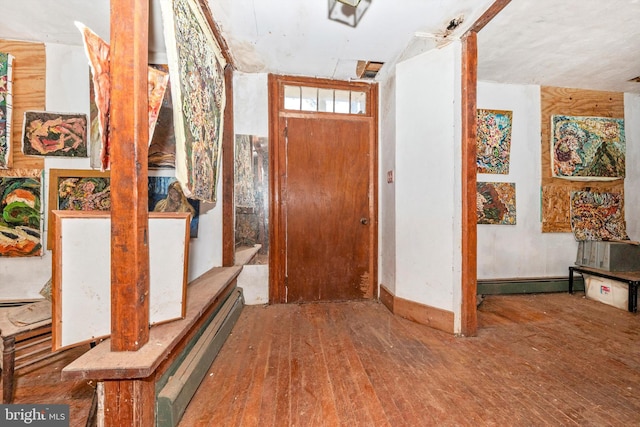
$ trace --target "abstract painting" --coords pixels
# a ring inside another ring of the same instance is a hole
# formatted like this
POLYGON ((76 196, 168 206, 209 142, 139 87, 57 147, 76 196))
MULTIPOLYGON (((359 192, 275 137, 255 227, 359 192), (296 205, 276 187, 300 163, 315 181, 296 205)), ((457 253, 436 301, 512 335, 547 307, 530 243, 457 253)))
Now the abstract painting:
POLYGON ((168 177, 150 176, 148 179, 148 208, 149 212, 187 212, 191 214, 190 233, 190 238, 196 238, 198 234, 199 214, 200 201, 196 200, 186 199, 179 183, 175 177, 168 177))
POLYGON ((56 113, 39 111, 25 111, 23 125, 23 154, 30 155, 74 157, 88 157, 87 140, 87 114, 56 113))
POLYGON ((6 169, 10 166, 11 158, 11 135, 12 113, 12 71, 13 55, 0 52, 0 169, 6 169))
POLYGON ((512 111, 494 110, 489 110, 479 109, 477 112, 477 173, 505 174, 509 174, 509 169, 512 123, 512 111))
MULTIPOLYGON (((99 211, 109 211, 111 206, 110 193, 110 173, 91 170, 49 169, 48 218, 49 224, 53 224, 52 210, 99 211)), ((52 227, 48 226, 47 238, 47 248, 51 249, 52 245, 53 233, 52 227)))
MULTIPOLYGON (((171 95, 171 83, 169 80, 167 85, 157 119, 148 152, 148 167, 151 169, 175 168, 176 143, 175 139, 173 115, 173 107, 171 95)), ((168 72, 168 66, 155 65, 168 72)))
POLYGON ((516 225, 516 204, 515 200, 516 194, 515 187, 515 183, 493 182, 477 182, 477 224, 489 224, 512 225, 516 225))
POLYGON ((109 60, 110 48, 106 42, 82 23, 76 22, 75 24, 82 33, 85 52, 88 58, 91 72, 93 88, 93 97, 97 110, 98 128, 101 145, 100 156, 101 170, 103 171, 107 169, 109 165, 109 120, 110 98, 110 64, 109 60))
POLYGON ((624 119, 597 117, 578 117, 559 115, 552 115, 551 120, 551 164, 553 176, 578 180, 610 180, 625 177, 625 156, 626 148, 624 124, 624 119))
POLYGON ((570 218, 572 231, 577 241, 588 240, 627 240, 626 224, 624 220, 623 197, 621 193, 607 192, 576 191, 571 193, 570 218))
MULTIPOLYGON (((110 78, 110 46, 96 34, 81 23, 76 22, 76 26, 82 32, 86 55, 89 59, 91 74, 91 86, 90 90, 93 103, 92 107, 92 143, 95 139, 94 134, 94 117, 97 117, 97 131, 100 136, 101 147, 100 154, 100 167, 103 172, 109 167, 110 160, 109 113, 111 105, 110 94, 111 83, 110 78)), ((161 68, 148 66, 148 99, 149 141, 151 141, 155 126, 167 86, 169 74, 161 68)), ((92 167, 94 167, 94 161, 92 157, 92 167)))
POLYGON ((41 171, 33 171, 30 176, 16 177, 0 176, 0 257, 17 257, 38 256, 42 255, 41 230, 41 171))
POLYGON ((161 0, 161 5, 171 84, 172 99, 175 106, 181 107, 174 109, 174 118, 176 145, 176 177, 187 197, 216 203, 216 189, 220 167, 223 126, 223 114, 226 102, 224 72, 226 62, 208 23, 203 14, 198 1, 194 0, 161 0))
POLYGON ((148 66, 148 109, 149 131, 148 136, 150 145, 153 136, 160 110, 162 106, 168 83, 169 76, 168 71, 152 66, 148 66))

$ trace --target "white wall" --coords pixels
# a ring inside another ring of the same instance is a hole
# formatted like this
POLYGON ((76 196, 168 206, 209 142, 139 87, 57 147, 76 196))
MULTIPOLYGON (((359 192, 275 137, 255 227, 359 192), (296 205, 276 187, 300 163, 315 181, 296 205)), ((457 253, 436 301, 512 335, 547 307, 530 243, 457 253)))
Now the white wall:
MULTIPOLYGON (((541 134, 540 87, 532 85, 515 85, 478 82, 478 108, 487 109, 509 110, 513 112, 510 166, 508 175, 478 174, 478 181, 499 182, 512 182, 516 184, 516 226, 478 224, 478 279, 534 278, 539 277, 567 277, 569 265, 574 264, 578 245, 571 233, 542 233, 540 189, 541 181, 541 134)), ((625 116, 627 143, 627 176, 625 180, 625 208, 629 234, 632 239, 640 238, 640 220, 638 216, 640 205, 640 198, 636 189, 640 180, 640 172, 636 166, 640 160, 640 100, 640 96, 626 94, 625 99, 625 116)))
POLYGON ((510 165, 508 175, 487 174, 478 174, 477 181, 482 182, 514 182, 516 186, 516 226, 478 224, 478 279, 545 277, 567 276, 569 266, 575 261, 577 245, 572 233, 542 233, 540 212, 541 160, 541 135, 540 91, 539 86, 512 85, 478 82, 478 108, 508 110, 513 111, 510 165))
POLYGON ((638 190, 640 183, 640 94, 625 94, 624 100, 625 106, 625 125, 626 147, 627 148, 626 159, 625 196, 625 217, 627 224, 627 231, 631 240, 640 240, 640 191, 638 190))
POLYGON ((378 144, 379 150, 378 154, 379 160, 378 174, 379 180, 378 193, 378 268, 379 284, 384 285, 391 293, 395 294, 396 246, 395 226, 396 222, 396 169, 396 83, 395 66, 390 75, 377 75, 382 80, 379 84, 379 129, 378 144), (393 182, 389 183, 386 176, 390 171, 393 175, 393 182))
MULTIPOLYGON (((254 135, 268 138, 269 134, 268 118, 268 75, 263 73, 253 74, 234 72, 234 134, 239 135, 254 135)), ((246 305, 264 304, 268 302, 268 286, 269 270, 268 265, 249 265, 244 267, 238 278, 238 286, 243 287, 243 293, 246 305)))
POLYGON ((456 41, 441 49, 430 51, 398 64, 396 70, 396 197, 395 208, 396 252, 395 256, 396 270, 395 296, 453 312, 458 324, 460 311, 460 243, 461 223, 459 178, 460 170, 460 132, 454 128, 460 127, 460 103, 455 101, 460 89, 460 42, 456 41))
MULTIPOLYGON (((89 70, 88 61, 82 47, 53 44, 46 44, 46 110, 58 112, 89 113, 89 70)), ((51 277, 51 251, 45 249, 43 257, 13 258, 0 258, 0 300, 28 300, 42 298, 38 292, 51 277)), ((201 203, 198 238, 192 239, 190 245, 189 282, 213 267, 222 265, 222 214, 221 203, 214 207, 212 204, 201 203)), ((42 197, 44 208, 44 221, 43 246, 46 247, 48 200, 48 172, 50 168, 71 169, 90 169, 88 158, 62 158, 46 157, 45 162, 45 173, 42 197)), ((166 176, 167 172, 150 171, 150 175, 158 174, 166 176)), ((21 118, 15 118, 14 126, 21 126, 21 118)), ((221 179, 218 188, 218 194, 221 194, 221 179)))

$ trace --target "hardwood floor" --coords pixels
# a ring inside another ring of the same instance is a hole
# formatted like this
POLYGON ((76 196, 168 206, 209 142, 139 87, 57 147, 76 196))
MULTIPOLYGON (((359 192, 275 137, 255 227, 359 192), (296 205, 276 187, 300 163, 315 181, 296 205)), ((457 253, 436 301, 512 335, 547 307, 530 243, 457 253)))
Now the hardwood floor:
POLYGON ((16 371, 15 378, 14 404, 26 403, 31 404, 69 404, 70 427, 84 427, 91 407, 95 387, 95 383, 90 381, 61 381, 60 372, 65 366, 90 348, 88 344, 57 353, 40 362, 16 371))
MULTIPOLYGON (((432 426, 607 426, 640 425, 640 316, 583 298, 584 294, 546 294, 485 297, 478 310, 479 332, 476 338, 460 338, 396 317, 376 301, 297 305, 245 306, 240 319, 185 412, 179 426, 432 426)), ((18 372, 15 403, 70 403, 72 426, 84 426, 94 388, 88 383, 60 383, 59 369, 86 349, 68 351, 60 359, 18 372)))
POLYGON ((640 316, 583 298, 583 294, 540 294, 487 297, 479 307, 479 335, 473 338, 457 338, 394 316, 380 304, 368 302, 247 307, 183 416, 179 427, 204 426, 440 426, 633 425, 640 425, 640 316))

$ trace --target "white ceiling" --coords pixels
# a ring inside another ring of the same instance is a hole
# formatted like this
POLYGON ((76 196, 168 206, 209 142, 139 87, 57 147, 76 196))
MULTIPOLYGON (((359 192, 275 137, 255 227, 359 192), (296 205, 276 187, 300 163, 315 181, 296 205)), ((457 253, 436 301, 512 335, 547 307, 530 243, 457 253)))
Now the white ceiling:
MULTIPOLYGON (((387 68, 397 61, 435 47, 450 21, 462 17, 464 22, 447 37, 457 38, 492 4, 492 0, 374 0, 356 29, 328 19, 328 0, 208 0, 212 12, 229 46, 237 69, 246 72, 264 72, 341 79, 355 78, 356 62, 360 60, 385 62, 387 68)), ((640 83, 628 83, 629 79, 640 75, 640 0, 514 0, 478 34, 478 76, 480 80, 522 84, 533 84, 640 93, 640 83)), ((0 0, 3 22, 0 28, 0 38, 78 45, 83 41, 72 21, 79 20, 107 40, 109 36, 109 0, 0 0)), ((162 61, 164 48, 161 32, 156 27, 160 14, 157 0, 150 0, 153 27, 150 32, 151 57, 162 61)))

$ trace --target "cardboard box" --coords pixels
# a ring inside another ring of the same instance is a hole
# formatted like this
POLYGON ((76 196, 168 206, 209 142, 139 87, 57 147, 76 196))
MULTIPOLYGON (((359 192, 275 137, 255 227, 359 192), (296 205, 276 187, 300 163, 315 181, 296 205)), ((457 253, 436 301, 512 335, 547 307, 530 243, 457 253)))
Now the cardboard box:
POLYGON ((590 275, 584 273, 585 289, 585 293, 587 298, 601 302, 624 310, 628 310, 628 285, 624 282, 617 281, 590 275))

